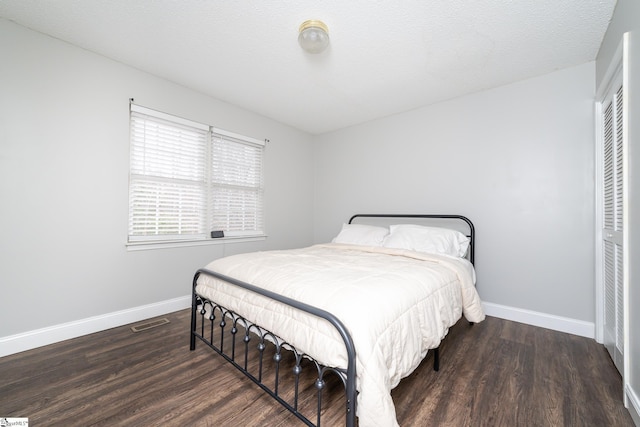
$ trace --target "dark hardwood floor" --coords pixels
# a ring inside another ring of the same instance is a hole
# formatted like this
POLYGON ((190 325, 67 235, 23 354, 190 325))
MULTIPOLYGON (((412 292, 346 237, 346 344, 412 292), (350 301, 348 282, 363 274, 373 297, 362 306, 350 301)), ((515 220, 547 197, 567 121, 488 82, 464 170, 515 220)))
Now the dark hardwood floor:
MULTIPOLYGON (((165 315, 171 323, 137 333, 132 333, 129 327, 121 327, 5 357, 0 359, 0 417, 28 417, 32 426, 296 426, 303 424, 201 342, 193 353, 189 351, 189 310, 165 315)), ((593 340, 489 317, 485 322, 472 326, 462 321, 452 328, 441 348, 441 367, 439 372, 432 371, 432 355, 428 356, 413 374, 403 380, 392 393, 400 426, 633 426, 633 421, 623 405, 621 379, 604 348, 593 340)), ((330 406, 323 417, 323 425, 330 426, 344 422, 343 404, 330 406)))

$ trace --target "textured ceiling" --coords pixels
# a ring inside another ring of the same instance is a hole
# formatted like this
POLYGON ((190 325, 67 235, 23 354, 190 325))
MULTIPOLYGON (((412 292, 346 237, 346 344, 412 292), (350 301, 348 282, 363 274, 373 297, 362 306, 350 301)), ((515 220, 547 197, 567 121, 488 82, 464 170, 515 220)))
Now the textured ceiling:
POLYGON ((286 1, 264 0, 0 0, 0 16, 25 26, 151 73, 313 134, 323 133, 485 89, 502 85, 594 60, 615 7, 615 0, 292 0, 286 1), (325 52, 314 56, 305 52, 296 44, 299 24, 308 19, 321 19, 328 25, 331 43, 325 52))

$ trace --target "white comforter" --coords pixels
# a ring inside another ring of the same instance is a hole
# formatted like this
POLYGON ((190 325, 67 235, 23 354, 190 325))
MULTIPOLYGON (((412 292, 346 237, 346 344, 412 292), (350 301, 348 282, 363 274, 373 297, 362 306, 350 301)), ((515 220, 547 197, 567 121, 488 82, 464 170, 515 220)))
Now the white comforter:
MULTIPOLYGON (((471 322, 481 322, 485 317, 474 285, 475 277, 472 265, 466 260, 402 250, 331 243, 294 250, 259 252, 231 256, 211 262, 206 268, 309 304, 332 313, 345 324, 355 344, 357 361, 357 412, 360 427, 379 426, 398 426, 390 391, 417 367, 429 349, 436 348, 462 314, 471 322)), ((274 333, 325 365, 345 368, 348 361, 342 338, 328 322, 247 291, 218 281, 208 276, 200 276, 196 289, 197 293, 233 310, 274 333)))

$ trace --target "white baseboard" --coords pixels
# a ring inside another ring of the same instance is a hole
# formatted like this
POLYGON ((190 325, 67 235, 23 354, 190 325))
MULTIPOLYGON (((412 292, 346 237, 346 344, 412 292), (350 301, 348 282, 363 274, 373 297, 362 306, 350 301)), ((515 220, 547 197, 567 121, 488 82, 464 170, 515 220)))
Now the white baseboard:
POLYGON ((636 426, 640 427, 640 400, 637 393, 632 389, 630 385, 625 386, 625 392, 628 404, 627 407, 636 426))
MULTIPOLYGON (((187 308, 191 305, 191 295, 160 302, 62 324, 10 336, 0 338, 0 357, 100 331, 101 331, 187 308)), ((595 337, 595 327, 593 323, 537 312, 484 302, 483 307, 487 315, 577 335, 591 338, 595 337)))
POLYGON ((594 323, 528 310, 522 309, 491 303, 483 302, 482 305, 487 315, 554 330, 590 338, 595 338, 595 325, 594 323))
POLYGON ((132 323, 191 307, 191 295, 169 300, 96 316, 27 332, 0 338, 0 357, 39 347, 77 337, 132 323))

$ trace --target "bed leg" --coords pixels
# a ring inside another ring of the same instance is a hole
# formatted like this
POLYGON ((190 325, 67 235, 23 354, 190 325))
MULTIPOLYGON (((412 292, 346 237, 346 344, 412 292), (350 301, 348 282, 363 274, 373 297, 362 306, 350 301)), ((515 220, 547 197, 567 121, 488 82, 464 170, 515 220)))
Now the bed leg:
POLYGON ((192 298, 191 319, 190 342, 190 351, 194 351, 196 346, 196 338, 195 333, 197 325, 196 319, 197 319, 196 315, 198 304, 198 298, 195 291, 196 281, 200 274, 199 272, 194 275, 192 286, 192 298))
POLYGON ((196 328, 196 307, 192 307, 191 314, 191 321, 190 342, 190 351, 194 351, 196 346, 196 338, 194 332, 196 328))
POLYGON ((434 349, 434 363, 433 367, 434 371, 439 371, 439 347, 434 349))

